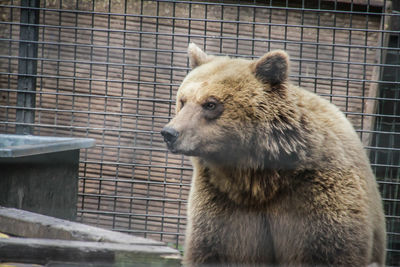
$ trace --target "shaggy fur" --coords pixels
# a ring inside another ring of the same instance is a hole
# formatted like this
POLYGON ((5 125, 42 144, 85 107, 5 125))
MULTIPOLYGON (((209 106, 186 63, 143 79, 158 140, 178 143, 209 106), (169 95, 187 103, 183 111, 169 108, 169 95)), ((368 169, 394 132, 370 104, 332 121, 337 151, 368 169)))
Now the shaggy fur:
POLYGON ((254 61, 209 56, 192 43, 189 47, 190 62, 193 69, 184 80, 178 91, 176 115, 162 132, 171 152, 192 156, 194 171, 189 201, 184 263, 191 266, 207 264, 227 264, 299 266, 327 265, 332 266, 366 266, 373 263, 383 266, 385 259, 385 225, 381 201, 376 182, 359 139, 352 126, 341 112, 333 105, 316 95, 290 84, 288 79, 289 59, 285 51, 273 51, 254 61))

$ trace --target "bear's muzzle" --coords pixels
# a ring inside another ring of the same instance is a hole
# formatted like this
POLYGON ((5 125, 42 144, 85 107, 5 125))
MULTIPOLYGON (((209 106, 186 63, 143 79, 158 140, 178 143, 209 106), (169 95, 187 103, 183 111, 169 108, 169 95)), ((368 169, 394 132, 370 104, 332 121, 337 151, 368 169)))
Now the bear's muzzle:
POLYGON ((167 126, 162 129, 161 134, 163 136, 164 140, 166 143, 169 149, 172 151, 173 146, 179 135, 179 134, 180 133, 173 128, 167 126))

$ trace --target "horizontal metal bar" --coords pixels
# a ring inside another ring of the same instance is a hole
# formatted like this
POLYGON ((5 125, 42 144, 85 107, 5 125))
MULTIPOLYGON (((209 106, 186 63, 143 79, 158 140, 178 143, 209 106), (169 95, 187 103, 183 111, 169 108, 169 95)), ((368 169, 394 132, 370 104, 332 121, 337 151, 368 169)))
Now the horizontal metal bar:
MULTIPOLYGON (((88 164, 86 163, 101 165, 109 165, 128 166, 132 167, 136 166, 141 167, 146 167, 150 168, 152 167, 157 168, 174 169, 192 171, 193 169, 189 167, 184 167, 182 166, 178 167, 176 166, 158 165, 145 164, 129 163, 112 162, 106 161, 94 161, 82 160, 79 162, 83 163, 88 164)), ((371 163, 371 167, 375 167, 397 168, 400 167, 396 165, 382 164, 371 163)))
POLYGON ((400 148, 388 147, 377 147, 369 146, 365 146, 365 149, 376 150, 385 150, 393 152, 398 151, 400 151, 400 148))
POLYGON ((389 235, 399 236, 400 238, 400 233, 392 232, 387 232, 388 236, 389 235))
POLYGON ((400 135, 400 132, 392 132, 384 131, 372 130, 360 129, 356 129, 356 132, 363 133, 374 133, 379 134, 396 135, 400 135))
POLYGON ((103 194, 87 193, 78 193, 78 196, 85 197, 105 198, 118 199, 138 200, 152 201, 163 202, 170 202, 187 203, 187 201, 186 200, 178 199, 165 198, 155 197, 140 197, 132 196, 112 195, 103 194))
POLYGON ((398 115, 382 114, 374 114, 358 112, 343 111, 344 114, 351 115, 355 115, 365 117, 372 117, 389 118, 396 118, 400 117, 398 115))
POLYGON ((400 165, 383 164, 374 163, 369 164, 373 167, 377 167, 392 168, 400 168, 400 165))
MULTIPOLYGON (((169 99, 156 98, 140 97, 123 96, 105 95, 100 95, 95 92, 91 94, 73 93, 63 92, 41 91, 36 91, 35 94, 38 95, 52 95, 59 96, 80 97, 95 98, 112 99, 121 100, 121 101, 125 100, 145 102, 163 103, 166 104, 175 104, 176 100, 174 99, 169 100, 169 99)), ((22 92, 27 93, 25 92, 30 92, 32 91, 14 89, 6 88, 0 88, 0 92, 8 92, 13 93, 22 92)))
MULTIPOLYGON (((189 5, 201 5, 212 6, 229 7, 233 7, 237 8, 239 6, 242 8, 269 9, 278 10, 297 11, 306 12, 325 13, 327 12, 335 14, 350 14, 357 15, 380 16, 396 16, 397 14, 393 13, 362 11, 351 11, 332 9, 319 9, 305 8, 303 7, 299 8, 286 6, 281 6, 263 5, 259 4, 257 5, 245 3, 241 3, 240 5, 232 3, 201 1, 192 1, 162 0, 158 0, 155 2, 162 2, 170 4, 173 3, 177 3, 189 5)), ((114 16, 131 17, 135 15, 130 14, 126 14, 110 12, 89 11, 79 10, 60 9, 54 8, 45 7, 42 7, 33 9, 50 12, 59 12, 79 14, 101 15, 106 16, 114 16)), ((24 8, 23 6, 13 5, 6 5, 2 4, 0 7, 18 9, 24 8)))
POLYGON ((155 168, 162 169, 169 169, 182 170, 191 171, 194 169, 190 167, 178 166, 170 165, 172 166, 164 165, 148 164, 128 163, 115 162, 105 161, 100 162, 96 161, 88 160, 80 160, 81 163, 89 164, 102 165, 120 166, 135 167, 155 168))
POLYGON ((131 129, 121 128, 97 127, 89 126, 83 126, 61 125, 48 124, 38 123, 23 123, 13 122, 7 121, 8 122, 3 121, 0 121, 0 125, 26 125, 47 128, 59 129, 78 130, 87 130, 85 131, 89 132, 92 130, 107 132, 118 132, 133 133, 148 134, 152 135, 153 134, 161 134, 157 131, 155 131, 149 130, 148 131, 142 130, 131 129))
POLYGON ((46 112, 65 113, 75 113, 80 114, 97 115, 108 116, 129 117, 140 118, 163 119, 167 120, 171 119, 171 116, 148 115, 144 115, 135 113, 126 113, 112 112, 102 111, 76 110, 70 109, 72 110, 64 109, 52 108, 30 107, 8 106, 6 106, 0 105, 0 108, 12 109, 25 110, 30 110, 46 112))
MULTIPOLYGON (((115 79, 108 79, 92 78, 88 78, 72 76, 43 75, 43 74, 32 75, 22 74, 11 72, 0 72, 0 75, 24 76, 28 77, 32 76, 42 78, 65 79, 75 80, 94 81, 100 82, 119 83, 139 84, 154 85, 173 86, 177 87, 181 84, 171 83, 152 82, 142 81, 125 80, 115 79)), ((333 77, 313 76, 309 75, 305 76, 306 75, 301 75, 291 74, 290 77, 300 78, 304 79, 323 80, 343 81, 368 83, 391 84, 391 85, 396 84, 400 84, 400 81, 395 82, 391 81, 378 80, 358 79, 353 78, 333 77)))
POLYGON ((147 151, 164 152, 168 151, 165 149, 163 149, 155 147, 145 147, 129 146, 113 145, 109 145, 99 144, 96 146, 104 148, 126 149, 132 150, 147 151))
MULTIPOLYGON (((191 69, 187 67, 168 66, 162 65, 145 65, 141 64, 121 63, 108 62, 98 61, 88 61, 78 60, 62 59, 40 58, 21 57, 17 56, 0 55, 0 58, 15 59, 34 60, 46 62, 68 63, 79 64, 97 65, 112 66, 119 66, 130 67, 143 68, 160 69, 175 70, 179 70, 186 71, 191 69)), ((382 66, 388 66, 383 64, 382 64, 382 66)), ((399 65, 395 65, 393 66, 398 66, 400 67, 399 65)))
MULTIPOLYGON (((347 31, 377 33, 398 34, 398 31, 393 30, 379 29, 357 28, 346 27, 313 25, 295 24, 264 22, 247 21, 233 20, 222 19, 196 18, 176 17, 170 16, 163 16, 147 15, 138 14, 130 16, 137 18, 157 19, 158 20, 168 20, 189 21, 194 22, 217 23, 258 26, 272 26, 292 28, 313 29, 324 30, 347 31)), ((61 25, 39 24, 31 24, 27 23, 15 22, 0 21, 0 25, 3 24, 15 26, 35 26, 41 28, 51 28, 71 30, 83 30, 97 32, 122 33, 135 33, 136 31, 129 30, 125 29, 122 30, 113 28, 94 28, 77 26, 61 25)))
MULTIPOLYGON (((98 178, 90 177, 79 177, 79 179, 83 181, 87 180, 94 181, 102 181, 120 183, 142 184, 157 185, 174 186, 185 187, 189 187, 192 185, 189 183, 182 183, 166 182, 162 182, 141 180, 137 180, 133 178, 131 179, 114 178, 96 177, 98 178)), ((387 185, 400 186, 400 182, 387 181, 377 180, 377 184, 387 185)), ((373 166, 392 168, 400 168, 400 166, 398 165, 390 165, 370 164, 373 166)))
POLYGON ((386 181, 378 180, 377 182, 378 184, 387 185, 396 186, 400 186, 400 182, 390 181, 386 181))
POLYGON ((371 100, 388 101, 396 101, 394 102, 400 101, 400 99, 398 98, 392 98, 374 97, 362 96, 344 95, 332 94, 318 93, 318 87, 317 90, 317 94, 324 97, 340 98, 351 99, 371 100))
MULTIPOLYGON (((386 249, 387 252, 395 253, 399 253, 400 256, 400 250, 398 249, 386 249)), ((387 267, 399 267, 399 265, 394 265, 392 266, 384 266, 387 267)))
POLYGON ((400 202, 400 199, 396 199, 386 198, 382 198, 383 201, 394 202, 400 202))
MULTIPOLYGON (((242 37, 236 36, 228 36, 192 34, 177 33, 159 32, 138 31, 134 31, 131 33, 142 35, 152 35, 161 36, 178 37, 205 39, 216 39, 223 40, 244 41, 261 42, 276 43, 291 44, 308 45, 314 45, 320 47, 331 47, 352 48, 373 49, 377 49, 393 51, 398 51, 399 48, 370 45, 352 44, 330 43, 315 42, 307 41, 284 40, 261 38, 242 37)), ((68 46, 86 47, 101 48, 118 49, 129 50, 137 50, 137 48, 133 48, 120 46, 111 46, 77 43, 54 42, 44 41, 38 41, 36 42, 30 41, 30 43, 34 43, 47 45, 68 46)), ((27 41, 5 38, 0 38, 0 41, 13 42, 25 42, 27 41)), ((180 51, 176 50, 175 54, 176 53, 186 53, 186 51, 180 51)))
POLYGON ((111 211, 98 210, 84 209, 78 209, 78 213, 97 214, 126 217, 141 217, 160 218, 175 219, 179 220, 186 219, 186 216, 170 215, 147 214, 140 214, 127 212, 111 211))
MULTIPOLYGON (((116 178, 94 177, 79 177, 79 179, 83 181, 87 180, 94 181, 103 181, 119 183, 143 184, 156 185, 174 186, 185 187, 190 187, 191 185, 190 183, 186 183, 178 182, 180 183, 170 182, 161 182, 149 180, 139 180, 132 178, 133 179, 117 178, 116 178)), ((377 180, 377 183, 383 185, 400 186, 400 182, 391 181, 377 180)), ((372 163, 371 166, 375 167, 396 168, 400 168, 400 165, 375 164, 372 163)), ((98 162, 99 165, 102 162, 98 162)))
POLYGON ((400 219, 400 216, 394 215, 385 215, 385 218, 388 219, 400 219))
POLYGON ((79 177, 80 180, 84 181, 88 180, 93 181, 102 181, 120 183, 140 184, 157 185, 171 186, 188 187, 192 184, 189 183, 175 182, 161 182, 149 180, 140 180, 134 178, 134 177, 131 179, 115 178, 95 177, 97 178, 91 177, 79 177))
POLYGON ((0 76, 1 75, 22 76, 31 77, 45 78, 60 79, 80 80, 87 81, 105 82, 110 83, 118 83, 139 84, 154 85, 173 86, 177 87, 181 84, 167 83, 155 82, 139 81, 115 79, 106 79, 94 78, 90 78, 71 76, 46 75, 42 74, 33 75, 5 72, 0 72, 0 76))
POLYGON ((128 229, 124 228, 114 228, 111 230, 122 232, 134 234, 144 233, 147 234, 152 234, 169 235, 180 236, 184 236, 184 233, 174 232, 159 231, 149 230, 128 229))
MULTIPOLYGON (((388 13, 380 12, 379 13, 373 12, 351 11, 332 9, 311 8, 299 7, 300 8, 285 6, 274 6, 271 4, 269 5, 241 3, 240 5, 233 3, 225 3, 205 1, 204 2, 200 1, 172 0, 154 0, 157 2, 173 3, 177 3, 189 5, 206 5, 226 7, 237 7, 239 6, 245 8, 267 9, 282 10, 294 11, 323 13, 327 12, 335 14, 347 14, 352 13, 350 14, 365 15, 374 15, 378 16, 385 15, 393 15, 392 13, 388 13)), ((381 9, 384 10, 384 8, 381 9)))
MULTIPOLYGON (((27 107, 9 106, 0 105, 0 108, 9 109, 33 110, 38 111, 43 111, 63 113, 77 113, 93 115, 114 116, 126 117, 145 118, 151 118, 164 119, 168 120, 172 118, 172 116, 162 116, 150 115, 146 115, 131 113, 119 113, 115 112, 95 111, 72 110, 55 109, 57 108, 52 109, 48 108, 31 108, 27 107)), ((357 112, 343 111, 344 114, 350 115, 354 115, 366 117, 370 117, 391 118, 398 118, 398 115, 382 114, 374 114, 357 112)))
MULTIPOLYGON (((36 91, 35 94, 46 95, 68 96, 75 97, 101 98, 113 99, 124 100, 141 101, 150 102, 171 104, 175 104, 176 100, 174 98, 170 100, 168 99, 155 98, 139 97, 121 96, 107 95, 100 95, 95 92, 91 94, 87 94, 77 93, 43 91, 36 91)), ((376 97, 360 96, 344 95, 332 94, 320 93, 319 94, 317 90, 317 94, 324 97, 341 98, 350 99, 371 100, 400 102, 400 98, 392 98, 376 97)), ((22 92, 26 93, 32 91, 14 89, 6 88, 0 88, 0 92, 14 92, 12 93, 22 92)), ((381 131, 376 131, 379 133, 384 133, 381 131)))
POLYGON ((332 77, 316 76, 309 75, 305 76, 306 75, 291 74, 290 77, 300 78, 303 79, 322 80, 326 80, 351 82, 368 83, 389 84, 400 84, 400 81, 392 82, 391 81, 377 80, 360 79, 350 78, 336 77, 330 76, 332 77))
MULTIPOLYGON (((175 50, 159 48, 155 48, 135 47, 119 46, 101 45, 77 43, 56 42, 42 41, 38 41, 35 43, 46 45, 51 45, 62 46, 69 47, 67 46, 78 47, 96 48, 105 49, 114 49, 118 50, 119 49, 129 51, 154 52, 173 53, 178 53, 185 54, 188 52, 185 50, 175 50)), ((9 42, 24 42, 24 40, 16 39, 0 38, 0 41, 9 42)))
MULTIPOLYGON (((130 67, 145 68, 159 69, 176 70, 187 71, 192 69, 188 67, 169 66, 161 65, 145 65, 141 64, 121 63, 110 62, 98 61, 86 61, 80 60, 62 59, 42 58, 18 57, 20 56, 1 55, 0 53, 0 58, 13 59, 18 59, 35 60, 47 62, 68 63, 95 65, 120 66, 130 67)), ((297 62, 322 63, 327 63, 341 65, 373 66, 386 67, 400 68, 400 64, 388 64, 368 62, 341 61, 331 59, 333 60, 312 59, 291 57, 291 61, 297 62)), ((251 56, 232 54, 222 54, 234 57, 237 56, 251 58, 258 58, 258 56, 251 56)), ((153 52, 159 52, 156 48, 153 52)), ((176 53, 176 51, 169 51, 172 53, 176 53)), ((400 55, 400 48, 399 53, 400 55)))

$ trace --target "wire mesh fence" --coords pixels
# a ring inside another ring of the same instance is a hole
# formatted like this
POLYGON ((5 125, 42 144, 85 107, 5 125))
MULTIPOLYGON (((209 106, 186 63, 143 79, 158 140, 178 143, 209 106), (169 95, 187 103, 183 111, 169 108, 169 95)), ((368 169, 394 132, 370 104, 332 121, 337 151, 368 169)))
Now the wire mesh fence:
POLYGON ((8 0, 0 2, 0 133, 30 133, 38 135, 91 137, 97 140, 96 147, 81 152, 79 188, 78 217, 82 222, 164 241, 178 248, 182 248, 186 218, 186 201, 189 189, 192 169, 187 158, 167 153, 159 132, 173 115, 176 90, 189 69, 186 57, 186 48, 189 42, 194 42, 212 54, 226 54, 236 57, 255 58, 272 49, 286 49, 292 57, 291 81, 328 99, 339 107, 353 123, 370 156, 384 200, 388 234, 388 265, 399 265, 400 261, 400 155, 400 69, 399 10, 396 1, 370 0, 268 1, 195 1, 173 0, 138 1, 130 0, 8 0))

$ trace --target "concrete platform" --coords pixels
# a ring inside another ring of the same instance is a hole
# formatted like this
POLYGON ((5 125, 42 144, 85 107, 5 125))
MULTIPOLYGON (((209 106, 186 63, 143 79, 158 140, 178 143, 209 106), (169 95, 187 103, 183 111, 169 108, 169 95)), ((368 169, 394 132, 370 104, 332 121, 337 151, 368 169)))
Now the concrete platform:
POLYGON ((65 266, 78 264, 84 266, 88 264, 92 265, 109 266, 119 265, 130 266, 180 266, 180 252, 167 246, 161 242, 111 231, 78 223, 42 215, 17 209, 0 207, 0 231, 10 237, 0 238, 0 261, 42 264, 58 263, 65 266))

